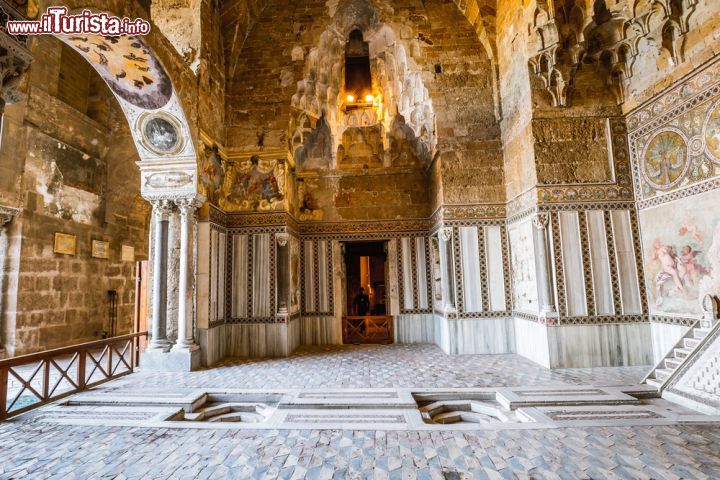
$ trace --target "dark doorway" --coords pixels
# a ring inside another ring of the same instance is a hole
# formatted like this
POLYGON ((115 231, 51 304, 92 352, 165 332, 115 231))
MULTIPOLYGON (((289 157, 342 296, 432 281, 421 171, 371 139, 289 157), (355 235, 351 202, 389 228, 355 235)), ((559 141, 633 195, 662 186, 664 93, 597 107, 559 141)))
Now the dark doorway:
POLYGON ((346 315, 343 320, 343 343, 392 343, 392 318, 387 315, 388 310, 386 294, 387 242, 356 242, 345 244, 346 298, 346 315))

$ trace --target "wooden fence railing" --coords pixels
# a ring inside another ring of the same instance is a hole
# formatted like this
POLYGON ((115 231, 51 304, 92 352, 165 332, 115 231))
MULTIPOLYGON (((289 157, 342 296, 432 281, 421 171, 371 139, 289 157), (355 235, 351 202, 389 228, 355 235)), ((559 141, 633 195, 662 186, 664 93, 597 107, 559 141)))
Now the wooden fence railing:
POLYGON ((4 420, 72 394, 133 372, 138 363, 140 337, 147 336, 147 332, 140 332, 11 358, 0 361, 0 420, 4 420))
POLYGON ((349 316, 343 318, 343 342, 347 344, 352 343, 392 343, 394 338, 393 321, 393 316, 349 316))

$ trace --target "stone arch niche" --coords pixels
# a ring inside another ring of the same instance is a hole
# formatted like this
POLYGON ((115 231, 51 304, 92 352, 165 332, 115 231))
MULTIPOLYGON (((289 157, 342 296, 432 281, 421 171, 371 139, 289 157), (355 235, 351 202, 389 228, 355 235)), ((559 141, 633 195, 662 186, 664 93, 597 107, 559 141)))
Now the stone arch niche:
MULTIPOLYGON (((142 36, 107 37, 98 35, 55 36, 72 48, 88 61, 112 91, 127 119, 140 160, 139 165, 141 172, 141 195, 148 200, 195 197, 198 191, 197 178, 197 159, 190 129, 179 98, 168 73, 153 50, 142 36)), ((70 13, 76 13, 84 9, 75 9, 70 13)))
POLYGON ((434 154, 437 142, 434 107, 419 72, 408 57, 405 47, 390 27, 379 21, 376 9, 367 0, 348 0, 337 6, 332 22, 320 36, 319 44, 308 53, 303 77, 297 84, 297 89, 291 100, 292 109, 288 135, 288 148, 294 156, 298 170, 344 169, 350 164, 344 160, 348 143, 363 145, 374 152, 364 167, 386 167, 409 166, 414 163, 427 164, 434 154), (345 60, 346 45, 351 33, 360 31, 368 47, 372 79, 372 100, 361 99, 357 102, 349 102, 345 87, 345 60))
POLYGON ((196 218, 197 208, 206 200, 198 192, 197 156, 190 129, 178 95, 166 69, 145 38, 138 36, 109 37, 96 35, 79 35, 73 36, 55 35, 85 58, 105 81, 119 103, 127 120, 140 160, 141 195, 153 205, 149 258, 151 281, 150 315, 151 337, 148 348, 143 354, 143 363, 148 369, 171 370, 190 370, 200 365, 200 352, 194 336, 195 302, 194 272, 198 248, 196 218))

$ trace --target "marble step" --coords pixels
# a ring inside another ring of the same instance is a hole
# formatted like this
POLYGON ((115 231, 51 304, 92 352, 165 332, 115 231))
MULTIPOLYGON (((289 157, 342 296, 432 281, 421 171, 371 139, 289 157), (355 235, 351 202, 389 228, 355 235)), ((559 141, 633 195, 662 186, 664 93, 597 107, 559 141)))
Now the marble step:
POLYGON ((650 378, 646 380, 646 382, 647 384, 656 388, 659 390, 661 389, 664 383, 662 381, 655 379, 650 378))
POLYGON ((683 362, 685 358, 669 357, 664 360, 665 369, 673 370, 673 371, 679 367, 683 362))
POLYGON ((661 369, 659 368, 654 371, 655 378, 664 382, 665 381, 672 375, 673 371, 674 370, 665 369, 661 369))
POLYGON ((684 341, 684 345, 686 348, 693 349, 699 344, 700 340, 701 339, 691 338, 685 338, 684 341))
POLYGON ((693 333, 694 338, 699 340, 702 339, 709 333, 710 329, 700 328, 701 327, 698 327, 694 328, 693 333))
POLYGON ((674 354, 675 358, 684 360, 692 351, 692 349, 686 348, 675 348, 674 350, 674 354))

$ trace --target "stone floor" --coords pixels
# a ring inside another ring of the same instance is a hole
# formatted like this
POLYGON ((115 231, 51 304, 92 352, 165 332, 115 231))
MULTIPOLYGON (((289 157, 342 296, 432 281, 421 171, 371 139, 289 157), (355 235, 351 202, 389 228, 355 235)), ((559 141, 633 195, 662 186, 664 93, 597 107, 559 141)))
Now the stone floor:
POLYGON ((638 383, 652 367, 634 367, 549 370, 519 355, 446 355, 438 346, 426 344, 407 344, 383 346, 305 346, 288 358, 252 360, 228 360, 216 367, 187 374, 141 372, 121 381, 123 385, 162 386, 249 388, 365 388, 410 387, 450 388, 506 386, 575 385, 594 385, 598 386, 627 385, 638 383))
MULTIPOLYGON (((43 411, 0 424, 0 479, 50 478, 65 479, 107 478, 234 479, 306 478, 311 479, 514 479, 680 479, 720 478, 720 458, 717 447, 720 437, 720 423, 675 424, 658 426, 636 424, 608 427, 541 428, 524 430, 442 431, 405 431, 358 429, 200 429, 54 425, 39 421, 43 411)), ((449 357, 433 346, 305 348, 289 359, 226 362, 219 368, 184 374, 137 373, 108 384, 103 388, 211 388, 299 388, 303 389, 374 388, 457 388, 478 387, 628 385, 638 382, 647 368, 577 369, 549 371, 514 355, 449 357)))

